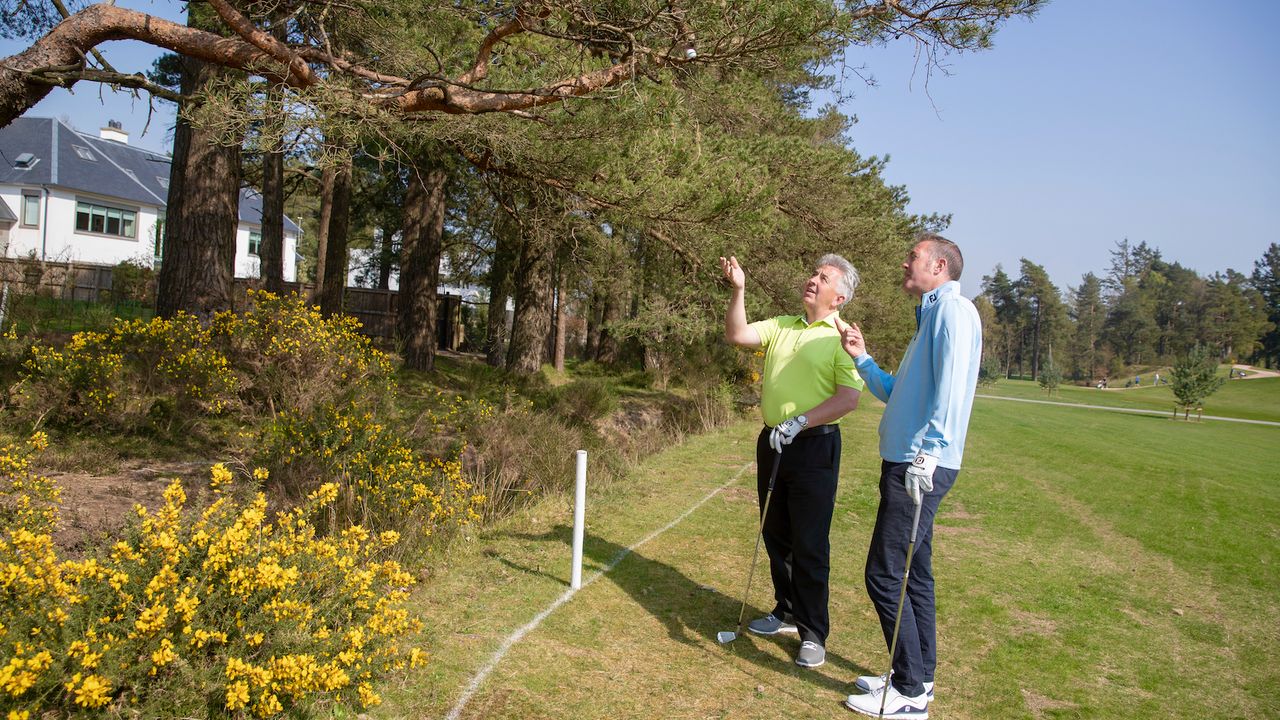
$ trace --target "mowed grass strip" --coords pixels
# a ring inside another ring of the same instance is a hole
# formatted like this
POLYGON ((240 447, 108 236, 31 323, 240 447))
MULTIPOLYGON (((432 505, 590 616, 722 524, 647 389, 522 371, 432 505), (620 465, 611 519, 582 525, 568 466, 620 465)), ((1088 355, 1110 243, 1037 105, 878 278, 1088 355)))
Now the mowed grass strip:
MULTIPOLYGON (((1063 384, 1050 395, 1034 381, 1001 379, 995 385, 978 388, 978 394, 996 396, 1144 410, 1155 413, 1172 415, 1176 400, 1169 385, 1152 386, 1148 384, 1138 387, 1125 388, 1114 385, 1107 390, 1063 384)), ((1280 378, 1270 377, 1228 381, 1203 402, 1204 415, 1280 422, 1280 378)))
MULTIPOLYGON (((1184 422, 1076 408, 977 401, 964 470, 940 512, 934 541, 941 647, 933 718, 1189 718, 1278 717, 1280 583, 1276 545, 1280 529, 1280 431, 1272 427, 1184 422)), ((840 494, 832 535, 832 630, 826 666, 806 671, 792 664, 797 639, 744 636, 726 647, 715 643, 715 631, 734 629, 756 531, 754 469, 676 526, 637 550, 555 612, 511 650, 469 703, 463 717, 722 718, 853 717, 839 705, 856 674, 884 672, 887 652, 860 578, 877 500, 878 462, 875 431, 881 405, 870 398, 845 424, 840 494)), ((418 593, 428 621, 432 664, 396 688, 383 688, 382 717, 442 717, 506 636, 553 602, 568 588, 570 498, 546 502, 449 550, 418 593)), ((752 459, 756 425, 742 424, 722 433, 690 440, 636 467, 632 482, 607 489, 589 505, 585 577, 722 485, 752 459)), ((762 556, 751 595, 748 618, 772 607, 766 565, 762 556)))

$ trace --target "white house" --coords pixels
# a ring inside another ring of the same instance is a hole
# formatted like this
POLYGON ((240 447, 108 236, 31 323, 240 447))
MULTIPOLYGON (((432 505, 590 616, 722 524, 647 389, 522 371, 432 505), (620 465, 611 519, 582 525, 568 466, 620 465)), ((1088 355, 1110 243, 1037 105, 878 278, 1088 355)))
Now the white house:
MULTIPOLYGON (((95 136, 83 133, 56 119, 23 117, 0 129, 0 249, 4 257, 35 257, 43 260, 108 265, 130 260, 154 267, 160 259, 160 239, 165 215, 171 157, 128 145, 128 134, 113 120, 95 136)), ((261 197, 250 189, 241 190, 234 267, 236 277, 258 278, 262 207, 261 197)), ((296 281, 299 225, 284 217, 284 280, 296 281)))

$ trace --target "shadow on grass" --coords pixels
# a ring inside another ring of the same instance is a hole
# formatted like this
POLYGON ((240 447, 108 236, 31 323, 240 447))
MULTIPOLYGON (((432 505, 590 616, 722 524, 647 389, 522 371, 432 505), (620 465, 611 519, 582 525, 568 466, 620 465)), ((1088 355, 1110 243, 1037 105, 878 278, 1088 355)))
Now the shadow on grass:
MULTIPOLYGON (((664 624, 670 639, 705 651, 708 643, 721 648, 716 639, 717 631, 735 630, 742 600, 740 596, 732 597, 695 581, 676 568, 588 532, 584 537, 584 586, 597 571, 627 593, 643 609, 664 624)), ((797 635, 757 636, 745 631, 745 622, 768 612, 748 603, 742 633, 723 649, 766 670, 804 679, 841 694, 849 692, 856 675, 877 674, 833 652, 827 653, 825 666, 815 669, 804 669, 757 648, 758 643, 771 643, 783 649, 785 656, 794 656, 800 646, 797 635)), ((504 533, 506 537, 527 542, 560 543, 572 547, 572 530, 569 526, 559 525, 543 534, 504 533)), ((548 579, 566 587, 570 585, 563 576, 524 566, 494 553, 489 555, 516 571, 548 579)), ((752 584, 752 595, 768 591, 769 578, 766 560, 763 554, 752 584)), ((744 586, 747 578, 743 576, 740 581, 744 586)))

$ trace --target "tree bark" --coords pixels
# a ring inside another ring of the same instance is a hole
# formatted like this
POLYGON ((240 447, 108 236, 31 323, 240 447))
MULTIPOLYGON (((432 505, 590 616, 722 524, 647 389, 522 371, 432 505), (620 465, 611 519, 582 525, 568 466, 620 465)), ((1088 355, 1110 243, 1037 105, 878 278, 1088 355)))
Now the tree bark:
POLYGON ((567 315, 565 304, 566 294, 564 269, 560 268, 557 272, 555 298, 555 334, 553 358, 553 363, 557 372, 564 372, 565 366, 567 315))
POLYGON ((611 325, 621 319, 623 306, 627 302, 617 289, 608 289, 606 293, 602 310, 598 344, 595 360, 601 364, 610 365, 616 364, 620 360, 621 350, 620 343, 610 330, 611 325))
POLYGON ((404 364, 410 368, 427 371, 433 370, 438 340, 437 326, 438 308, 437 288, 443 240, 448 173, 440 167, 430 167, 424 162, 411 174, 405 202, 403 227, 401 237, 401 260, 398 329, 403 346, 404 364))
POLYGON ((335 173, 333 197, 331 204, 331 213, 324 257, 325 265, 322 288, 319 295, 321 313, 327 316, 334 316, 342 311, 348 261, 347 250, 350 212, 352 163, 349 158, 335 173))
MULTIPOLYGON (((180 109, 175 130, 174 153, 171 168, 161 269, 158 280, 156 313, 162 317, 172 317, 181 310, 203 318, 231 307, 241 171, 240 147, 219 144, 211 133, 193 127, 185 113, 192 108, 185 102, 180 109)), ((184 57, 181 85, 184 95, 190 96, 227 72, 218 67, 184 57)))
POLYGON ((506 354, 505 342, 507 333, 506 314, 507 301, 511 293, 511 272, 518 249, 517 238, 510 227, 505 227, 497 233, 494 253, 489 275, 489 301, 486 340, 486 363, 493 367, 504 367, 506 354))
POLYGON ((581 358, 594 360, 597 354, 600 336, 600 328, 602 321, 603 296, 598 288, 593 288, 590 297, 589 303, 583 314, 587 324, 585 341, 581 358))
POLYGON ((312 302, 318 303, 324 289, 324 281, 326 266, 326 257, 330 223, 332 215, 334 189, 336 180, 337 170, 331 166, 326 166, 322 172, 320 184, 320 203, 317 234, 317 250, 316 263, 313 281, 312 302))
MULTIPOLYGON (((263 185, 260 256, 260 275, 267 291, 279 295, 283 293, 284 287, 284 150, 277 145, 263 152, 263 185)), ((273 90, 273 95, 279 91, 273 90)))
POLYGON ((506 366, 514 373, 528 375, 538 372, 542 364, 546 338, 551 324, 549 299, 553 288, 553 254, 549 241, 535 230, 525 235, 514 279, 515 310, 506 366))
POLYGON ((381 238, 378 246, 379 256, 377 288, 383 290, 389 290, 390 275, 395 261, 394 243, 395 227, 389 224, 381 229, 381 238))

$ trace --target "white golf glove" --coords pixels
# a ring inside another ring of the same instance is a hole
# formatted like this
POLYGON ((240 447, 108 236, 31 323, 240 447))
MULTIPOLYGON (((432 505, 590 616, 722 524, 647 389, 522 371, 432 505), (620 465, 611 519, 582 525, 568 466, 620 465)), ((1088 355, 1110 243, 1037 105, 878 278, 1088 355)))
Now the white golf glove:
POLYGON ((909 496, 917 504, 921 502, 924 494, 933 490, 933 475, 937 466, 938 458, 920 451, 915 457, 906 471, 904 482, 905 488, 909 496))
POLYGON ((769 445, 776 452, 781 453, 783 446, 790 444, 794 439, 807 426, 803 414, 794 418, 788 419, 774 427, 770 434, 769 445))

